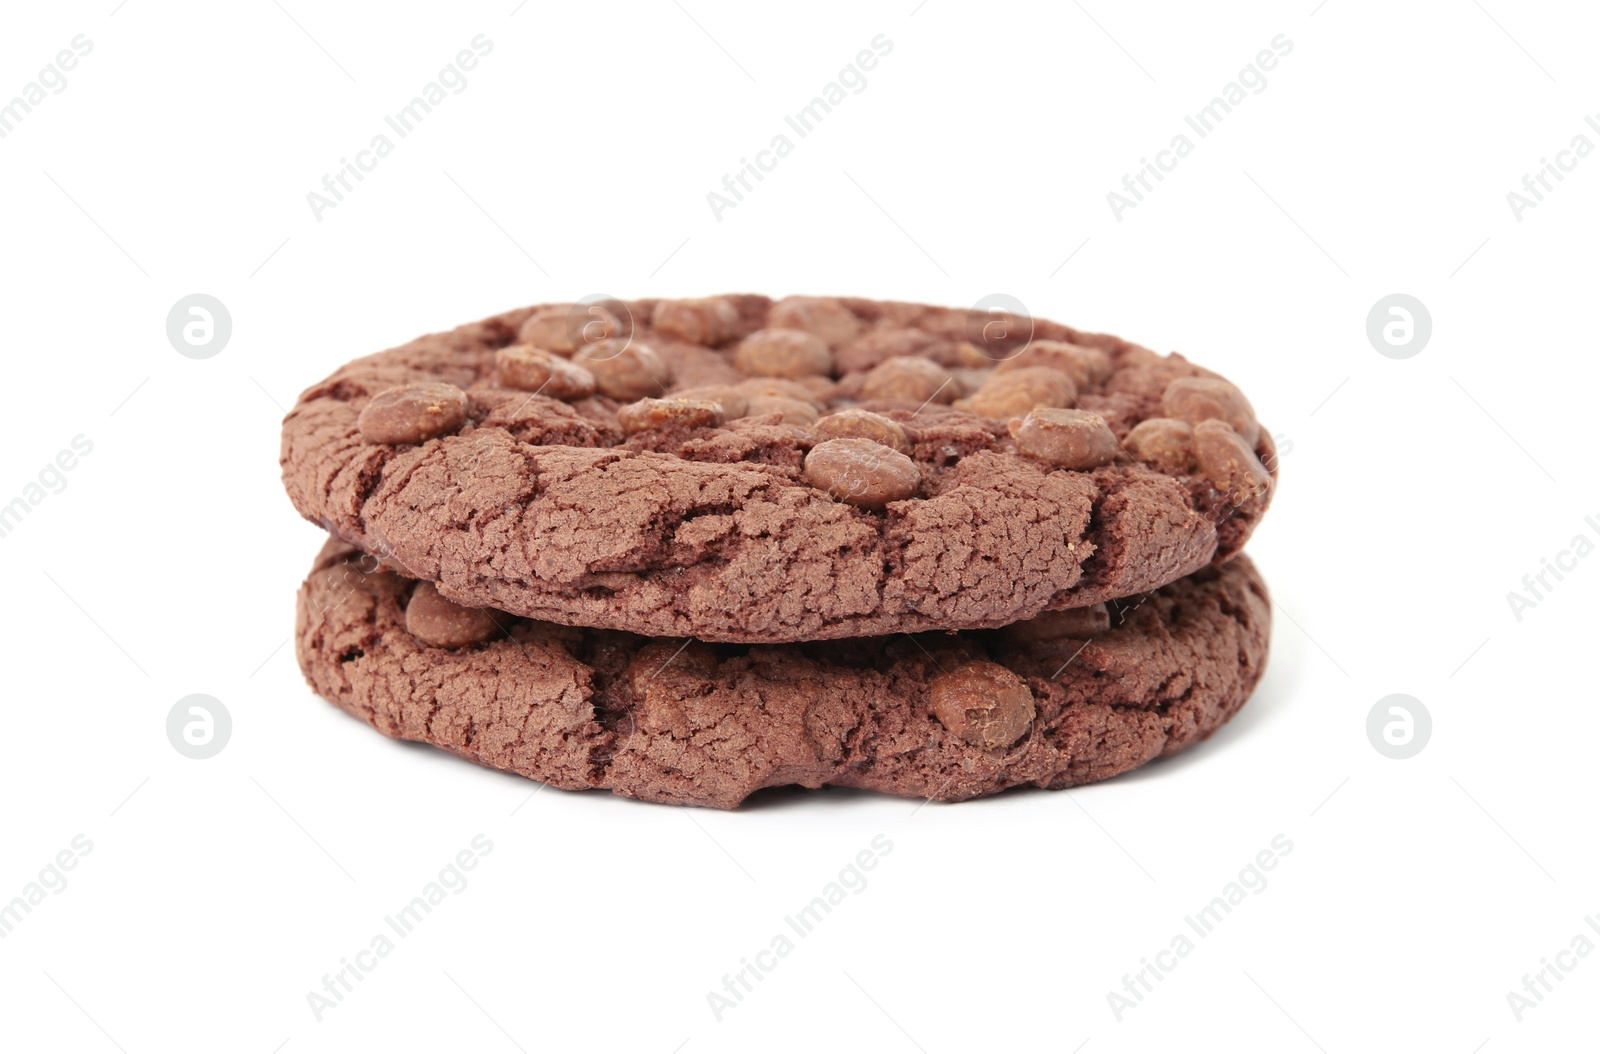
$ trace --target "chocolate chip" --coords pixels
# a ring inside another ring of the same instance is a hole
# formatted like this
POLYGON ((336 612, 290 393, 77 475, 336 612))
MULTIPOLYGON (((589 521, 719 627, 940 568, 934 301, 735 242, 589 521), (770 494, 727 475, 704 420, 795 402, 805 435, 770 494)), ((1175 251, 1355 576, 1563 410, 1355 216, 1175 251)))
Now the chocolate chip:
POLYGON ((811 333, 796 329, 768 328, 752 333, 740 342, 734 356, 734 364, 740 371, 749 375, 784 378, 796 378, 812 375, 828 375, 833 369, 833 356, 826 342, 811 333))
POLYGON ((1192 425, 1212 419, 1225 421, 1243 438, 1246 444, 1253 447, 1259 436, 1259 426, 1252 407, 1241 391, 1229 382, 1220 378, 1204 377, 1178 378, 1168 384, 1162 395, 1161 403, 1163 416, 1182 420, 1192 425))
POLYGON ((1110 377, 1112 366, 1109 356, 1103 351, 1062 341, 1035 340, 1020 352, 998 364, 997 373, 1035 367, 1043 367, 1060 370, 1070 376, 1078 390, 1101 385, 1110 377))
POLYGON ((1070 376, 1059 370, 1043 367, 1023 367, 1004 372, 997 371, 972 395, 955 403, 955 407, 985 418, 1001 420, 1025 414, 1037 407, 1066 407, 1076 400, 1076 386, 1070 376))
POLYGON ((810 425, 818 419, 818 410, 811 402, 779 395, 756 395, 747 399, 745 417, 757 417, 773 414, 781 414, 781 423, 797 425, 810 425))
POLYGON ((1276 480, 1278 474, 1278 454, 1275 440, 1271 433, 1262 429, 1255 448, 1256 455, 1261 463, 1276 480))
POLYGON ((802 330, 814 334, 832 347, 857 335, 861 326, 859 321, 838 299, 796 296, 782 299, 771 306, 768 316, 768 326, 802 330))
POLYGON ((1020 302, 1004 294, 994 294, 979 301, 959 320, 967 341, 978 347, 993 363, 1002 360, 1030 342, 1035 332, 1035 323, 1020 302))
POLYGON ((992 370, 996 361, 982 349, 968 341, 959 341, 950 346, 946 360, 953 367, 975 370, 992 370))
POLYGON ((1159 417, 1145 420, 1133 428, 1124 441, 1125 448, 1141 461, 1152 465, 1164 473, 1176 475, 1191 471, 1194 463, 1192 429, 1188 423, 1172 418, 1159 417))
POLYGON ((724 418, 722 406, 715 402, 684 399, 678 396, 664 399, 646 398, 620 408, 617 412, 618 421, 625 433, 632 434, 650 429, 716 427, 723 423, 724 418))
POLYGON ((892 502, 908 499, 914 495, 920 483, 920 474, 915 463, 905 455, 869 439, 839 438, 820 443, 807 454, 804 463, 804 471, 807 481, 838 499, 863 508, 880 509, 892 502))
POLYGON ((870 440, 908 455, 912 452, 912 446, 906 432, 897 422, 878 414, 858 409, 845 409, 820 418, 812 428, 826 438, 857 438, 870 440))
MULTIPOLYGON (((521 324, 517 341, 565 356, 570 356, 576 348, 599 341, 628 335, 619 316, 599 303, 587 304, 557 304, 538 308, 521 324)), ((619 304, 619 311, 627 310, 619 304)))
POLYGON ((630 401, 663 394, 672 380, 671 370, 656 352, 646 344, 622 339, 614 339, 585 346, 575 354, 574 360, 594 375, 600 394, 622 401, 630 401))
POLYGON ((496 354, 496 364, 499 381, 503 386, 541 394, 556 399, 571 400, 588 397, 596 391, 596 379, 590 371, 551 352, 528 344, 520 344, 500 349, 496 354))
POLYGON ((952 374, 943 367, 927 359, 915 356, 900 356, 888 360, 872 369, 863 379, 861 393, 864 399, 898 403, 919 407, 931 402, 949 405, 958 395, 952 374))
POLYGON ((717 673, 717 660, 713 649, 699 642, 657 641, 646 645, 634 655, 623 673, 622 683, 633 696, 633 705, 623 712, 620 730, 625 736, 637 730, 646 734, 688 738, 695 730, 697 705, 709 687, 707 681, 717 673))
POLYGON ((436 647, 454 648, 486 641, 500 634, 500 623, 508 621, 510 617, 486 608, 472 608, 458 605, 441 596, 432 582, 418 582, 406 607, 405 616, 407 631, 415 638, 436 647))
POLYGON ((528 344, 565 355, 570 355, 574 348, 567 331, 566 320, 569 305, 548 305, 535 309, 523 322, 519 328, 517 338, 518 343, 528 344))
POLYGON ((691 641, 685 644, 674 641, 657 641, 645 645, 635 655, 626 668, 625 675, 628 687, 635 695, 643 695, 651 685, 669 686, 675 691, 681 690, 684 679, 703 680, 715 673, 718 664, 714 649, 698 641, 691 641))
POLYGON ((747 416, 747 396, 736 388, 729 385, 708 385, 694 388, 678 390, 672 393, 672 398, 688 400, 714 402, 721 407, 724 420, 734 420, 747 416))
POLYGON ((736 335, 739 323, 739 314, 735 305, 725 297, 701 298, 658 301, 653 308, 651 325, 662 334, 678 339, 713 347, 724 343, 736 335))
POLYGON ((415 444, 456 432, 465 424, 467 400, 465 392, 448 382, 397 386, 381 391, 370 400, 360 413, 357 424, 364 438, 371 442, 391 444, 415 444))
POLYGON ((1110 626, 1110 615, 1106 603, 1098 603, 1091 606, 1046 612, 1034 618, 1013 624, 1001 631, 1007 640, 1021 644, 1069 639, 1081 640, 1091 638, 1107 631, 1110 626))
POLYGON ((992 367, 981 368, 967 367, 955 367, 950 371, 955 380, 956 395, 958 399, 969 396, 979 390, 993 375, 995 371, 992 367))
POLYGON ((1195 457, 1200 473, 1236 508, 1265 501, 1270 496, 1273 486, 1272 478, 1256 457, 1252 449, 1232 427, 1220 420, 1206 420, 1194 426, 1193 439, 1195 457))
POLYGON ((1008 668, 986 660, 973 660, 951 671, 937 675, 931 680, 930 693, 933 712, 945 728, 968 743, 986 750, 1002 749, 1010 746, 1027 733, 1036 715, 1034 698, 1026 683, 1008 668))
POLYGON ((762 377, 749 379, 736 384, 736 389, 748 398, 767 397, 780 397, 808 403, 819 409, 823 400, 802 380, 762 377))
POLYGON ((1092 469, 1111 462, 1119 449, 1115 435, 1100 415, 1079 409, 1042 408, 1031 411, 1020 421, 1012 420, 1010 429, 1019 451, 1061 467, 1078 470, 1092 469))
POLYGON ((924 331, 914 327, 908 328, 890 324, 880 320, 874 328, 862 332, 839 345, 835 350, 835 365, 841 373, 867 370, 893 357, 924 352, 934 343, 934 338, 924 331))

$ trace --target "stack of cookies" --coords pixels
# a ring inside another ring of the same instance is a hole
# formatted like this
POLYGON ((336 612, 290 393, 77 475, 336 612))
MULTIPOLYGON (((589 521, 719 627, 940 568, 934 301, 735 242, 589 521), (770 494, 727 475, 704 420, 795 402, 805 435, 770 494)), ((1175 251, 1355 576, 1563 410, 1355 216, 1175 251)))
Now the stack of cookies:
POLYGON ((733 807, 762 787, 843 785, 938 800, 965 800, 1022 784, 1057 789, 1111 776, 1204 739, 1243 705, 1263 671, 1271 622, 1267 594, 1241 548, 1270 502, 1277 472, 1272 441, 1234 385, 1180 357, 1026 316, 847 298, 734 295, 688 300, 590 301, 519 309, 357 360, 303 393, 283 424, 283 481, 298 511, 331 533, 298 597, 296 644, 301 668, 317 693, 387 735, 431 744, 565 789, 598 788, 657 802, 733 807))

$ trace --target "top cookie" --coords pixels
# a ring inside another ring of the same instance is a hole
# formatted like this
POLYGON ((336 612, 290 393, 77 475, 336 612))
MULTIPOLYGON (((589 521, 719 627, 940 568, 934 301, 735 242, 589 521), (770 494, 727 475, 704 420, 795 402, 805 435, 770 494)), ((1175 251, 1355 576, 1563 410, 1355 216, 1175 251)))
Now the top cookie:
POLYGON ((608 301, 524 308, 356 360, 303 393, 283 424, 281 465, 288 494, 304 516, 412 577, 432 580, 450 600, 552 622, 715 641, 774 642, 933 630, 987 628, 1157 588, 1238 551, 1269 503, 1277 474, 1272 442, 1238 388, 1182 358, 1051 322, 911 304, 839 298, 733 295, 691 300, 608 301))

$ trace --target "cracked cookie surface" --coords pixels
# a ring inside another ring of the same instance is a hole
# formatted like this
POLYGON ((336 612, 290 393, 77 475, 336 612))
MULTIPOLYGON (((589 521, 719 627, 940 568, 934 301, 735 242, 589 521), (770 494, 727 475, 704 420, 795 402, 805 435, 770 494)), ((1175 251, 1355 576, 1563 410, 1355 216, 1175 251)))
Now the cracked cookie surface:
POLYGON ((295 640, 300 665, 314 691, 388 736, 430 743, 487 766, 508 770, 566 789, 600 789, 657 802, 731 808, 759 789, 782 785, 847 786, 944 801, 966 800, 1020 785, 1061 788, 1109 777, 1204 740, 1243 705, 1263 673, 1270 633, 1269 599, 1247 557, 1205 569, 1144 596, 1047 614, 1002 629, 769 645, 713 644, 533 621, 482 609, 452 609, 429 584, 405 578, 343 542, 328 541, 298 595, 295 640))
POLYGON ((302 515, 461 603, 553 622, 714 641, 783 642, 929 630, 987 628, 1154 588, 1237 553, 1269 504, 1277 473, 1272 441, 1237 388, 1183 358, 1038 319, 987 320, 966 310, 843 298, 734 296, 526 307, 354 361, 302 394, 282 425, 284 485, 302 515))

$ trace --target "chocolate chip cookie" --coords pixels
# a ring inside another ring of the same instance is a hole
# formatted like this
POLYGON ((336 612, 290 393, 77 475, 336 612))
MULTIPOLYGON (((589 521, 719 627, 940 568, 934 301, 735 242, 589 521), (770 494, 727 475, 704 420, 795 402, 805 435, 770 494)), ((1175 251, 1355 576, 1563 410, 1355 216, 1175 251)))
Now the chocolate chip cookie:
POLYGON ((1061 788, 1112 776, 1205 739, 1245 702, 1264 669, 1270 626, 1269 600, 1247 557, 1208 567, 1145 596, 1053 612, 997 630, 767 645, 718 644, 570 627, 455 605, 429 583, 410 580, 346 544, 330 539, 299 594, 295 638, 301 668, 317 693, 389 736, 432 743, 483 765, 513 771, 564 789, 605 789, 649 801, 731 808, 758 789, 782 785, 847 786, 944 801, 969 799, 1020 785, 1061 788))
POLYGON ((1153 589, 1236 553, 1269 505, 1277 472, 1272 441, 1237 387, 1180 357, 1038 319, 998 318, 958 309, 842 298, 737 295, 688 300, 607 301, 520 309, 355 361, 304 392, 282 426, 283 482, 301 514, 412 577, 433 581, 444 599, 552 622, 713 641, 769 643, 945 629, 989 628, 1153 589))

